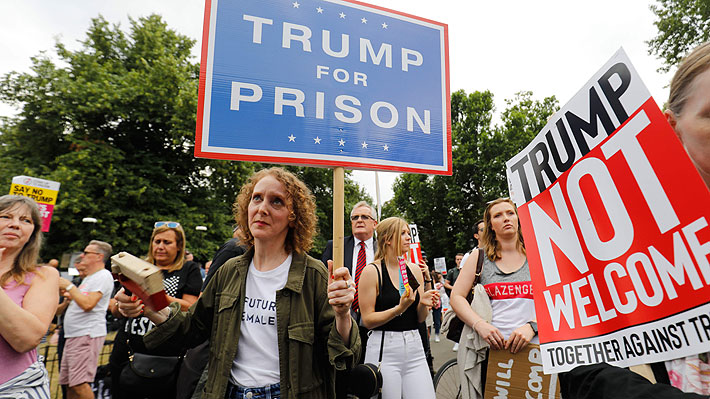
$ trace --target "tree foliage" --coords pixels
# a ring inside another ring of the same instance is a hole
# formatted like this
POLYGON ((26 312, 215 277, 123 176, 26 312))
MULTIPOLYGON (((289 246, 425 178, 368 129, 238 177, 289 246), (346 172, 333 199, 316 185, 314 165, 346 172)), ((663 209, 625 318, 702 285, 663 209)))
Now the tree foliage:
POLYGON ((667 72, 696 46, 710 39, 710 1, 706 0, 657 0, 657 4, 651 5, 651 9, 658 18, 654 23, 658 29, 658 35, 647 42, 649 46, 649 54, 653 54, 664 60, 664 65, 658 70, 667 72))
MULTIPOLYGON (((0 125, 0 179, 8 190, 13 175, 26 175, 59 181, 61 187, 43 257, 57 257, 67 250, 79 250, 92 238, 107 240, 117 251, 124 250, 140 255, 145 254, 154 222, 162 220, 180 221, 187 233, 188 247, 201 259, 209 259, 223 241, 231 236, 232 206, 239 189, 249 175, 264 165, 195 158, 193 154, 199 67, 189 56, 195 41, 168 28, 158 15, 131 20, 127 33, 100 17, 94 19, 79 50, 72 51, 60 42, 56 44, 56 62, 45 53, 33 58, 31 73, 9 73, 0 79, 0 100, 16 105, 21 110, 16 117, 4 119, 0 125), (99 219, 93 226, 81 222, 87 215, 99 219), (207 232, 195 231, 197 225, 207 226, 207 232)), ((332 232, 332 172, 326 169, 289 167, 310 186, 317 198, 321 233, 313 252, 321 251, 332 232)), ((352 204, 365 194, 349 177, 346 182, 346 200, 352 204)))
POLYGON ((481 218, 486 202, 499 197, 507 196, 508 189, 505 173, 505 162, 525 147, 545 125, 548 118, 558 107, 555 97, 547 97, 541 101, 533 100, 531 91, 518 93, 514 99, 507 101, 507 109, 501 114, 502 124, 494 127, 492 121, 494 111, 493 94, 488 91, 467 94, 461 90, 451 94, 452 127, 452 150, 453 176, 435 176, 404 174, 398 177, 394 186, 394 198, 384 207, 394 213, 391 208, 395 206, 407 220, 418 225, 422 246, 430 258, 443 256, 452 261, 455 254, 469 249, 475 245, 473 235, 476 221, 481 218))

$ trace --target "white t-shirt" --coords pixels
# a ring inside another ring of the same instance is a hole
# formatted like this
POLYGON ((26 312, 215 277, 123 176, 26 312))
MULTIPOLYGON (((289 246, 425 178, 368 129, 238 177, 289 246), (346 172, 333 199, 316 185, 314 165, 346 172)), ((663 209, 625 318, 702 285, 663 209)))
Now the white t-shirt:
POLYGON ((246 281, 246 291, 244 307, 240 329, 240 335, 237 352, 230 373, 231 383, 245 387, 260 387, 280 383, 280 375, 277 334, 276 307, 276 291, 283 289, 286 283, 293 255, 289 254, 285 261, 274 269, 264 272, 259 271, 255 268, 254 261, 250 263, 246 281))
POLYGON ((114 281, 110 272, 104 268, 84 278, 78 288, 83 295, 87 295, 91 292, 101 292, 102 296, 96 305, 89 311, 85 311, 78 306, 75 301, 71 301, 66 310, 63 326, 66 338, 78 337, 88 335, 92 338, 106 336, 107 332, 106 323, 106 314, 114 285, 114 281))
MULTIPOLYGON (((482 268, 480 281, 483 285, 491 300, 492 312, 492 319, 491 324, 497 328, 506 340, 514 330, 530 321, 536 320, 532 286, 527 259, 517 271, 509 273, 502 272, 495 263, 485 256, 482 268)), ((539 343, 537 335, 530 342, 539 343)))

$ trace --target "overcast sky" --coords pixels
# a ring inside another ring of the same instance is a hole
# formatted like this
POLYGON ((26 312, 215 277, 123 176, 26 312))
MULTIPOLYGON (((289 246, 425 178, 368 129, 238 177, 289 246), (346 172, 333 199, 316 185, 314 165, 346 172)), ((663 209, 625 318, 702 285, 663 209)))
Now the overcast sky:
MULTIPOLYGON (((654 16, 648 7, 653 2, 645 0, 620 1, 616 0, 581 1, 575 0, 507 1, 443 0, 379 0, 373 4, 448 24, 451 90, 490 90, 495 96, 497 111, 505 108, 504 100, 523 90, 532 90, 536 99, 555 94, 561 105, 570 99, 581 87, 613 54, 619 47, 623 47, 659 105, 667 99, 669 75, 656 72, 662 62, 648 54, 646 42, 655 35, 654 16)), ((129 16, 134 18, 156 13, 161 15, 171 28, 198 41, 193 51, 197 62, 201 44, 204 2, 196 0, 60 0, 24 0, 15 2, 3 1, 0 8, 0 76, 12 71, 28 71, 31 57, 45 51, 52 53, 56 38, 72 48, 83 38, 92 18, 102 14, 110 23, 119 23, 127 29, 129 16)), ((393 196, 391 188, 397 173, 379 172, 383 203, 393 196)), ((375 198, 374 171, 356 171, 354 177, 375 198)), ((0 115, 10 115, 17 111, 0 103, 0 115)))

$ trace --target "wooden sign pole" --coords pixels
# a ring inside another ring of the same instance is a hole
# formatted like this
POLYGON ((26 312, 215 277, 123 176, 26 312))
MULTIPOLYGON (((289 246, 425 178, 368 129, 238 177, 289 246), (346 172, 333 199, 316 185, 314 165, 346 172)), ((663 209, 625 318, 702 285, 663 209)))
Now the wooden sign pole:
POLYGON ((344 167, 335 167, 333 175, 333 271, 344 265, 344 167))

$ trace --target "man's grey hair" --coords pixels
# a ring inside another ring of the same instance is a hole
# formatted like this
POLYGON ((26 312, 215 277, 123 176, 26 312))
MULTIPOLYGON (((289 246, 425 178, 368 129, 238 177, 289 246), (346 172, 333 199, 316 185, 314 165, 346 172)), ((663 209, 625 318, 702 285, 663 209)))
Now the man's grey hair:
POLYGON ((103 256, 103 260, 106 261, 109 259, 112 253, 112 246, 108 243, 103 241, 95 240, 91 240, 89 244, 89 245, 93 245, 97 247, 99 254, 100 252, 103 256))
POLYGON ((372 219, 376 221, 377 219, 377 215, 376 211, 373 206, 371 206, 368 202, 364 201, 360 201, 353 206, 350 216, 352 217, 354 213, 354 210, 361 207, 368 207, 370 210, 371 215, 372 219))

